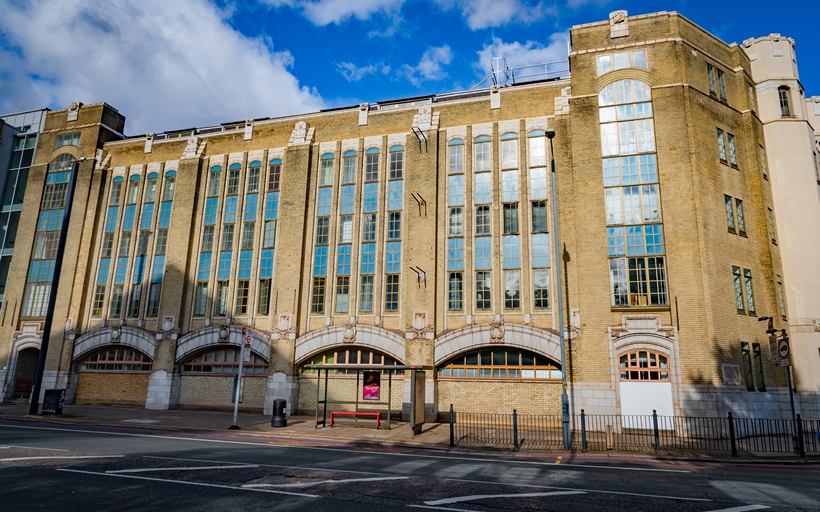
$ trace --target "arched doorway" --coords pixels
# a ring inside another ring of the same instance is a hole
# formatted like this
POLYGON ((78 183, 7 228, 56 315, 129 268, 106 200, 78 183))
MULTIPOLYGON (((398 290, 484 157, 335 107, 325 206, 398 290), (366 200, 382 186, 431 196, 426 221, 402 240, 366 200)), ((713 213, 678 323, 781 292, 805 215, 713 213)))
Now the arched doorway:
POLYGON ((28 347, 19 351, 17 357, 14 380, 13 398, 29 398, 39 356, 39 348, 28 347))

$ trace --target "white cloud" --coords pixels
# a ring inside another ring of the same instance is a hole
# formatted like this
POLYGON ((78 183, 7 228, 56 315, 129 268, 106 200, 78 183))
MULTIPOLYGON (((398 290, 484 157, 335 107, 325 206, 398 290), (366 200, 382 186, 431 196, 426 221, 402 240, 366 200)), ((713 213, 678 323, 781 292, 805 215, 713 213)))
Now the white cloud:
POLYGON ((294 62, 289 52, 274 52, 270 40, 250 39, 232 29, 226 21, 226 14, 206 0, 141 0, 137 2, 109 1, 100 4, 79 0, 50 0, 30 3, 0 0, 0 99, 0 111, 14 111, 45 106, 64 108, 74 99, 88 103, 104 101, 118 108, 127 118, 128 133, 159 131, 257 117, 285 115, 324 108, 324 102, 317 92, 301 86, 288 68, 294 62))
POLYGON ((460 9, 470 29, 476 30, 504 25, 514 21, 529 24, 541 19, 550 12, 541 1, 534 5, 530 5, 523 0, 434 0, 440 7, 447 10, 455 7, 460 9))
POLYGON ((391 67, 382 63, 376 64, 371 64, 367 66, 359 67, 350 62, 342 62, 336 64, 337 71, 344 76, 345 79, 350 82, 355 82, 359 81, 366 76, 374 74, 378 71, 384 74, 390 74, 391 67))
POLYGON ((405 65, 399 70, 399 74, 407 78, 413 85, 418 86, 424 81, 435 81, 444 79, 448 76, 442 67, 451 63, 453 56, 452 51, 448 45, 437 47, 431 47, 424 53, 418 65, 415 66, 405 65))
MULTIPOLYGON (((513 68, 523 66, 568 60, 568 51, 569 31, 552 34, 549 39, 549 43, 545 46, 538 42, 532 41, 521 43, 517 41, 508 43, 494 37, 492 44, 485 44, 481 50, 477 52, 479 59, 473 66, 484 76, 491 72, 491 62, 494 57, 504 57, 508 67, 513 68)), ((550 66, 550 72, 560 69, 566 69, 566 66, 550 66)), ((536 73, 535 69, 526 71, 530 73, 536 73)))
POLYGON ((290 7, 302 11, 303 15, 316 25, 323 26, 330 24, 339 24, 353 17, 360 20, 365 20, 375 13, 381 13, 395 17, 406 0, 260 0, 264 3, 273 7, 290 7))

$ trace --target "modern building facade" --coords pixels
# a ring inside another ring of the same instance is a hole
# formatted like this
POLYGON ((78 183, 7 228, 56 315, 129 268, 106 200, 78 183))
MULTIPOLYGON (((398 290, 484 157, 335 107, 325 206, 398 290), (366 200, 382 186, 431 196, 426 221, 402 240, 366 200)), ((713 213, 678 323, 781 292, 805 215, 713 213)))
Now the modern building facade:
MULTIPOLYGON (((81 160, 43 386, 66 388, 75 403, 126 403, 155 408, 228 406, 243 336, 250 336, 243 406, 270 412, 273 399, 286 398, 289 412, 315 409, 316 379, 305 364, 419 365, 426 371, 426 409, 429 420, 446 411, 517 410, 522 413, 558 413, 564 371, 573 408, 591 413, 715 416, 728 412, 772 417, 789 416, 785 370, 772 364, 762 315, 796 335, 791 309, 801 269, 774 234, 787 232, 779 211, 773 145, 766 120, 772 105, 746 48, 723 42, 675 12, 632 17, 619 10, 606 21, 572 28, 571 77, 292 116, 135 137, 122 136, 125 118, 108 104, 75 105, 46 115, 22 208, 16 253, 30 256, 11 261, 6 298, 20 305, 0 320, 0 357, 5 363, 3 398, 10 398, 11 369, 20 347, 40 340, 70 168, 81 160), (550 159, 555 158, 566 318, 557 318, 550 159), (558 329, 566 333, 566 361, 562 366, 558 329), (546 131, 555 130, 553 156, 546 131)), ((329 397, 351 400, 359 381, 342 369, 330 378, 329 397)), ((817 415, 818 395, 800 392, 797 403, 808 417, 817 415)), ((409 382, 394 397, 396 407, 409 403, 409 382)))

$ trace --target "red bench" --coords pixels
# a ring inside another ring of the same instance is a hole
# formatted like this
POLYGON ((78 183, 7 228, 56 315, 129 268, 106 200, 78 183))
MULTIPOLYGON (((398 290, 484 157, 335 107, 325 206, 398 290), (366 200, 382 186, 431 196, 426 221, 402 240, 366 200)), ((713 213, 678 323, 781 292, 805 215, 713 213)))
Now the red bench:
POLYGON ((380 413, 378 412, 347 411, 332 411, 330 414, 330 426, 333 426, 334 415, 350 416, 359 417, 357 416, 370 417, 375 418, 376 422, 376 428, 379 429, 380 425, 380 413))

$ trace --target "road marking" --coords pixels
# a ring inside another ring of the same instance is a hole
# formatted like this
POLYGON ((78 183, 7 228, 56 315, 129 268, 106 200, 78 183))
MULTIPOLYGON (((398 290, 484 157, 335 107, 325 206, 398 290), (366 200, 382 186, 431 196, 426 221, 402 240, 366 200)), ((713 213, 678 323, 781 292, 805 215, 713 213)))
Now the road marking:
POLYGON ((335 483, 369 482, 376 481, 401 480, 406 480, 410 477, 402 476, 398 477, 387 477, 365 478, 334 480, 325 480, 313 482, 286 484, 245 484, 241 486, 244 488, 278 487, 297 488, 314 486, 322 484, 335 483))
POLYGON ((539 497, 587 494, 582 491, 555 491, 553 492, 527 493, 521 494, 509 494, 487 495, 474 495, 457 497, 423 502, 427 505, 445 505, 469 501, 473 501, 486 499, 505 498, 516 498, 539 497))
POLYGON ((475 512, 472 510, 443 507, 409 504, 408 507, 428 509, 439 510, 443 510, 463 512, 475 512))
POLYGON ((86 459, 109 458, 121 458, 125 455, 101 455, 99 456, 43 456, 27 457, 5 458, 0 459, 0 462, 10 462, 17 461, 36 460, 61 459, 86 459))
POLYGON ((712 511, 710 512, 745 512, 752 511, 756 510, 769 509, 770 507, 762 505, 750 505, 746 506, 742 506, 712 511))
POLYGON ((222 466, 212 466, 190 467, 178 467, 156 468, 122 469, 124 470, 110 470, 104 472, 110 474, 127 473, 152 472, 157 471, 180 471, 201 470, 224 469, 256 468, 257 468, 257 465, 242 464, 244 465, 222 466))
POLYGON ((263 489, 255 489, 251 488, 245 489, 241 487, 185 481, 174 480, 119 474, 113 474, 61 468, 56 470, 58 471, 92 475, 152 481, 166 483, 172 483, 189 485, 216 488, 228 489, 242 491, 271 493, 303 497, 318 498, 318 495, 273 490, 263 489))
POLYGON ((4 449, 11 448, 16 448, 29 449, 49 451, 60 451, 67 452, 72 450, 53 448, 36 447, 17 445, 4 445, 0 447, 0 448, 4 449))
MULTIPOLYGON (((281 465, 261 464, 257 464, 258 467, 264 467, 288 469, 299 469, 311 471, 329 472, 346 473, 372 475, 382 475, 386 473, 381 473, 349 470, 329 469, 312 467, 281 465)), ((196 462, 203 462, 227 464, 234 464, 236 462, 205 459, 187 458, 178 458, 157 456, 143 455, 143 458, 196 462)))
POLYGON ((634 493, 588 489, 584 489, 550 486, 545 486, 526 484, 508 483, 476 480, 448 478, 447 480, 462 482, 476 483, 492 485, 503 485, 517 487, 525 487, 547 489, 565 490, 580 491, 588 493, 593 493, 610 494, 643 497, 670 499, 689 501, 709 502, 714 501, 709 499, 681 497, 677 496, 656 495, 648 494, 634 493))
MULTIPOLYGON (((246 445, 259 447, 264 446, 276 449, 292 449, 317 450, 347 453, 355 453, 361 455, 363 450, 306 446, 270 445, 267 441, 261 442, 242 441, 219 439, 193 438, 187 437, 101 431, 78 429, 71 429, 51 427, 40 427, 0 424, 0 427, 40 430, 60 431, 133 437, 140 437, 157 439, 226 444, 246 445)), ((421 454, 407 453, 399 453, 383 451, 379 455, 415 458, 430 458, 450 461, 454 460, 475 461, 489 463, 498 463, 556 467, 554 463, 523 460, 493 459, 473 457, 461 457, 421 454)), ((675 473, 692 473, 688 470, 630 467, 581 464, 560 464, 561 469, 586 468, 612 470, 646 472, 675 473)))

